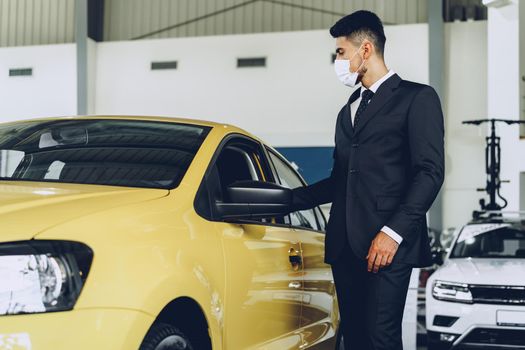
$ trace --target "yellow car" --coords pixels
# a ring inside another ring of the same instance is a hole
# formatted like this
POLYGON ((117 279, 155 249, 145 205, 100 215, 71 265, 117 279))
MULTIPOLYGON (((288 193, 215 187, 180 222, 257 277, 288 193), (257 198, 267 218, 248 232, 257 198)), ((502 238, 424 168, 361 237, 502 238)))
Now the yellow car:
POLYGON ((288 214, 287 210, 292 188, 305 184, 291 165, 271 147, 241 129, 226 125, 195 120, 152 117, 83 116, 38 119, 0 124, 0 349, 67 350, 133 349, 148 350, 193 349, 335 349, 337 345, 339 320, 336 296, 330 265, 324 263, 324 218, 319 208, 288 214))

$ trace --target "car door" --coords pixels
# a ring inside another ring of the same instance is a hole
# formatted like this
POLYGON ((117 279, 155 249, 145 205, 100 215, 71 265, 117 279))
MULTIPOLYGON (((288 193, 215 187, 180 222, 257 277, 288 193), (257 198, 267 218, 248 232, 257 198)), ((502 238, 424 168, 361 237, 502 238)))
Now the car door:
MULTIPOLYGON (((224 324, 224 349, 296 349, 303 343, 299 331, 303 293, 301 284, 300 245, 298 241, 298 233, 287 225, 282 217, 255 221, 233 222, 214 222, 216 232, 221 238, 225 258, 226 290, 226 299, 222 317, 224 324)), ((210 167, 206 175, 207 187, 211 200, 224 200, 226 186, 236 181, 247 180, 272 181, 272 175, 262 147, 259 143, 246 137, 234 136, 224 141, 210 167)))
MULTIPOLYGON (((325 219, 319 207, 290 214, 292 227, 300 234, 299 241, 300 241, 303 260, 303 309, 301 319, 301 333, 304 341, 303 348, 318 349, 334 349, 336 345, 336 336, 339 320, 336 292, 330 265, 324 263, 325 219)), ((291 188, 304 186, 305 182, 290 164, 276 152, 268 147, 268 154, 281 185, 291 188)))

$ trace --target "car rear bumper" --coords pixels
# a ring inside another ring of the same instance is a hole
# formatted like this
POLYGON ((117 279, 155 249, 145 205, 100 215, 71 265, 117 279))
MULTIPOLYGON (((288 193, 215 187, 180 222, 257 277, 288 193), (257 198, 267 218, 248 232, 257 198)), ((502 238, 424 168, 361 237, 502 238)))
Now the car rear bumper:
POLYGON ((35 314, 31 314, 0 316, 0 349, 9 349, 68 350, 72 349, 81 350, 102 350, 106 349, 119 350, 137 349, 154 319, 152 316, 139 311, 124 309, 80 309, 70 311, 35 314))

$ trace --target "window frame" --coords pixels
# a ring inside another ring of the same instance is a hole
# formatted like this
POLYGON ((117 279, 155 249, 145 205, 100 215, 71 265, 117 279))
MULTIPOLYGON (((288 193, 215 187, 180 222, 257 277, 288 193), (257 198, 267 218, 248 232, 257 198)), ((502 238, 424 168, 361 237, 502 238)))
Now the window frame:
POLYGON ((247 142, 251 143, 259 149, 262 159, 260 159, 261 163, 262 172, 265 177, 265 182, 270 182, 277 183, 271 166, 272 166, 265 150, 265 145, 259 141, 247 135, 239 133, 230 133, 223 138, 217 147, 206 169, 202 178, 198 189, 195 195, 193 203, 193 207, 196 213, 205 220, 213 222, 224 222, 238 224, 245 224, 267 226, 275 227, 292 228, 291 224, 287 224, 267 222, 263 222, 255 220, 243 219, 238 219, 229 221, 225 221, 213 216, 210 207, 210 215, 203 213, 198 204, 197 204, 201 196, 205 196, 210 206, 211 206, 211 200, 209 191, 207 187, 207 180, 210 173, 215 166, 218 159, 225 147, 229 146, 232 141, 238 140, 241 142, 247 142))
MULTIPOLYGON (((274 180, 279 179, 279 185, 280 183, 280 179, 270 154, 272 154, 285 163, 289 168, 299 179, 303 186, 307 186, 307 184, 303 177, 293 167, 289 162, 289 161, 268 145, 264 145, 266 156, 271 165, 271 171, 272 169, 274 180)), ((318 230, 305 227, 301 226, 292 225, 290 220, 290 225, 292 228, 310 231, 321 233, 325 235, 326 229, 327 221, 320 207, 316 206, 315 208, 318 208, 319 214, 322 216, 319 219, 318 213, 312 208, 313 213, 318 227, 324 226, 325 230, 318 230), (320 220, 323 220, 324 224, 325 225, 321 225, 320 220)))

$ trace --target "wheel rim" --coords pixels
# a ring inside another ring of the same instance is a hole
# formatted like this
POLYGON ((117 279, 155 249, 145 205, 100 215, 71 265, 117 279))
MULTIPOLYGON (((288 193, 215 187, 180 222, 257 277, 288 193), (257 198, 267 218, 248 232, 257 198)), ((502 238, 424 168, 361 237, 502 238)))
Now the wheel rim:
POLYGON ((156 346, 155 350, 184 350, 188 349, 187 342, 184 338, 178 335, 172 335, 165 338, 156 346))

